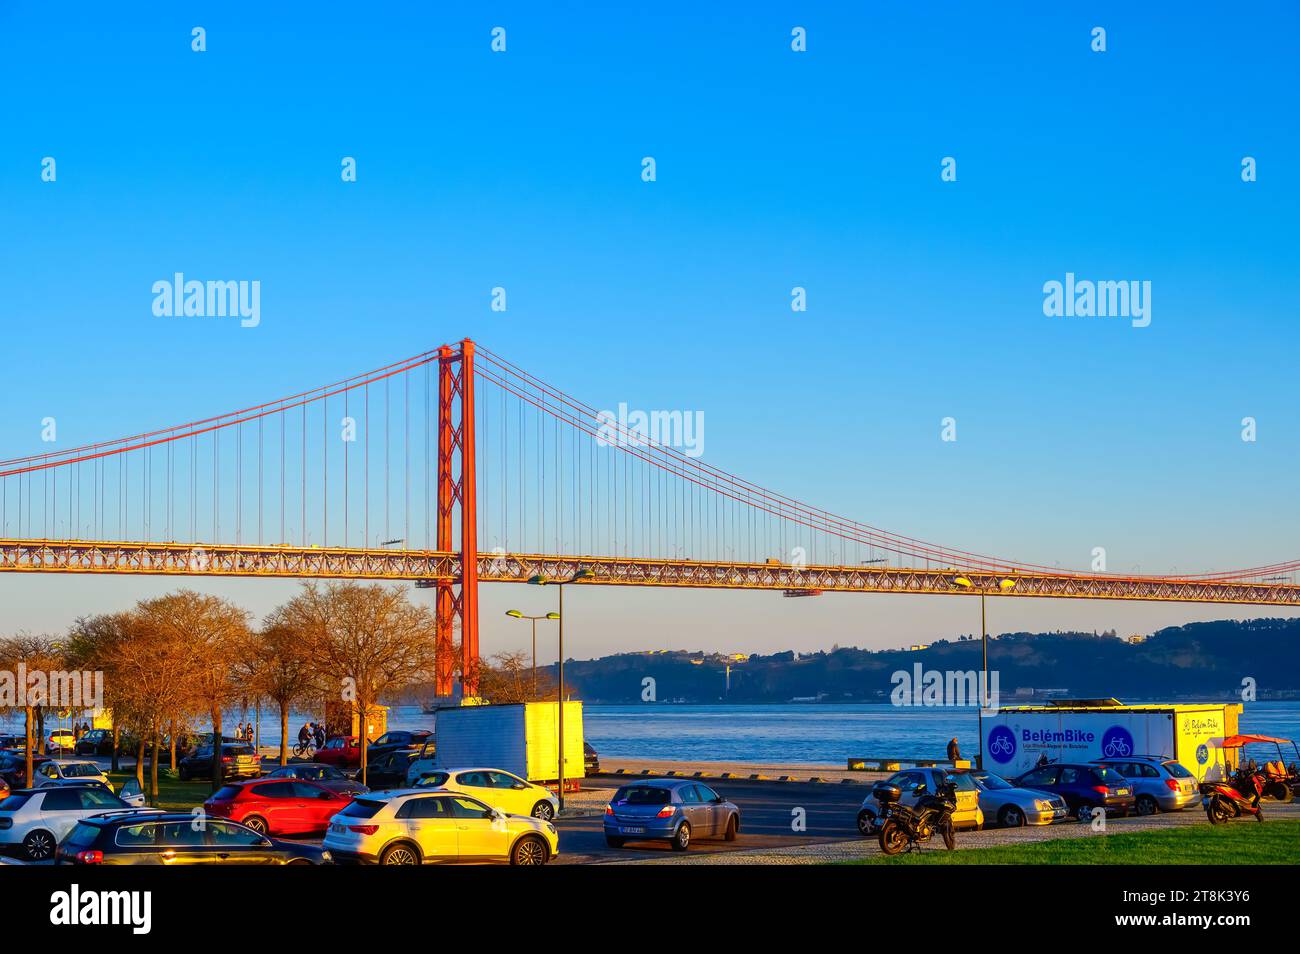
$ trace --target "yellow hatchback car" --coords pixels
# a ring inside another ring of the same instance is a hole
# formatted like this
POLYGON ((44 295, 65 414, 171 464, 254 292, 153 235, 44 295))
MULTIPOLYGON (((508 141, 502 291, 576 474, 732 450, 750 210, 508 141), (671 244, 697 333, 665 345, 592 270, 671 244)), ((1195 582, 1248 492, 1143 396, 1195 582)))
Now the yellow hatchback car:
MULTIPOLYGON (((915 768, 897 772, 882 784, 898 786, 901 792, 900 803, 910 807, 925 793, 933 794, 944 781, 951 781, 956 787, 956 810, 953 814, 954 828, 981 829, 985 820, 979 804, 979 790, 967 772, 952 772, 939 768, 915 768)), ((857 819, 858 831, 865 836, 872 836, 878 833, 878 820, 884 812, 874 794, 869 794, 860 807, 857 819)))
POLYGON ((559 802, 550 791, 503 770, 482 768, 460 769, 439 769, 423 773, 423 777, 416 783, 416 787, 447 789, 468 794, 508 814, 528 816, 547 821, 554 819, 559 802))

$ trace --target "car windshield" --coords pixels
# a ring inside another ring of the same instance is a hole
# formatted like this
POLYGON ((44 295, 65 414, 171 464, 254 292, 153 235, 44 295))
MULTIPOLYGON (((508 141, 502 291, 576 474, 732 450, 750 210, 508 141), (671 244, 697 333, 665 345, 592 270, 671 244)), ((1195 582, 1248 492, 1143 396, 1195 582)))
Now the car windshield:
POLYGON ((65 847, 80 847, 92 844, 99 834, 100 826, 79 822, 68 835, 63 843, 65 847))
POLYGON ((616 794, 614 801, 634 805, 662 805, 669 804, 671 800, 671 793, 669 789, 652 786, 630 786, 619 790, 616 794))
POLYGON ((98 777, 101 773, 98 767, 92 763, 74 763, 65 765, 62 767, 62 773, 66 778, 85 777, 98 777))
POLYGON ((1113 768, 1106 766, 1097 766, 1093 768, 1093 775, 1100 781, 1107 784, 1120 784, 1128 781, 1123 775, 1113 768))
POLYGON ((223 745, 223 754, 227 753, 231 755, 240 756, 256 754, 251 746, 243 745, 223 745))
POLYGON ((958 791, 974 791, 978 789, 969 773, 963 772, 958 773, 945 774, 944 781, 947 783, 953 784, 958 791))
POLYGON ((420 787, 438 787, 444 785, 449 777, 449 773, 445 772, 434 772, 418 780, 415 784, 420 787))
POLYGON ((975 777, 978 784, 985 789, 992 791, 1011 789, 1016 787, 1000 776, 991 773, 987 773, 975 777))
POLYGON ((356 799, 339 813, 343 816, 355 818, 372 818, 384 806, 385 802, 362 799, 356 799))
POLYGON ((211 800, 222 801, 233 801, 239 794, 241 790, 238 786, 224 786, 211 796, 211 800))
POLYGON ((1175 778, 1191 778, 1195 776, 1184 766, 1180 763, 1172 761, 1162 763, 1163 767, 1175 778))

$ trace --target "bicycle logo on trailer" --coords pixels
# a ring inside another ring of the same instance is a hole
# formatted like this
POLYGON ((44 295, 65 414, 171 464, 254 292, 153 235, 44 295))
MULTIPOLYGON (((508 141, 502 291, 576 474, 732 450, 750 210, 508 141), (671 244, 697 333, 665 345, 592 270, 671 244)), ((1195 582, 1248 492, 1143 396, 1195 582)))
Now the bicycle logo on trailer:
POLYGON ((988 750, 995 761, 1004 764, 1010 761, 1016 752, 1016 743, 1014 733, 1007 726, 997 726, 988 734, 988 750))
POLYGON ((1102 736, 1102 747, 1103 755, 1108 758, 1125 757, 1132 755, 1134 750, 1134 744, 1131 734, 1121 726, 1111 726, 1102 736))

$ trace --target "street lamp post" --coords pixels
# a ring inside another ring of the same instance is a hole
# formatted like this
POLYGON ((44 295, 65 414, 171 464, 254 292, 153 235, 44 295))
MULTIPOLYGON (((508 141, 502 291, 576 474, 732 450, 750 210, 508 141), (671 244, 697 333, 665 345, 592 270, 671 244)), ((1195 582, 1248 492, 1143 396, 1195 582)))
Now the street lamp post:
POLYGON ((564 663, 563 632, 564 628, 563 589, 565 585, 594 577, 594 573, 588 569, 578 569, 568 580, 548 580, 545 576, 537 575, 530 578, 527 583, 535 585, 555 585, 559 587, 559 605, 558 648, 559 654, 557 678, 558 746, 558 764, 557 795, 559 811, 563 811, 564 805, 565 758, 564 747, 564 663))
POLYGON ((535 616, 523 614, 520 610, 507 610, 505 615, 518 619, 531 621, 532 625, 532 687, 534 698, 537 693, 537 660, 536 647, 537 631, 536 626, 538 620, 560 620, 560 613, 552 612, 535 616))
MULTIPOLYGON (((976 585, 972 580, 964 576, 958 576, 952 581, 954 585, 967 589, 978 589, 980 597, 981 615, 982 667, 979 705, 977 715, 979 746, 977 757, 977 768, 983 771, 984 737, 982 726, 982 716, 988 700, 988 635, 986 621, 985 597, 989 588, 987 584, 976 585)), ((997 584, 997 589, 1004 594, 1016 586, 1015 581, 1010 579, 1001 579, 997 584)))

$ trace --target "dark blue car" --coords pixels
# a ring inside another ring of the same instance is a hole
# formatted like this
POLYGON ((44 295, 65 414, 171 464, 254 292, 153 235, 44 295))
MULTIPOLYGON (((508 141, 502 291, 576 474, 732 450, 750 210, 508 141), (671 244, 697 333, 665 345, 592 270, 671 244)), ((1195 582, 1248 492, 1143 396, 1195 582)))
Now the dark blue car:
POLYGON ((695 781, 670 779, 640 781, 619 788, 605 809, 604 828, 607 845, 620 848, 626 841, 667 840, 674 850, 685 851, 694 837, 720 837, 730 841, 735 839, 740 825, 740 809, 706 785, 695 781))
POLYGON ((1107 813, 1123 817, 1134 808, 1135 797, 1132 783, 1113 768, 1101 765, 1076 763, 1053 763, 1030 770, 1013 781, 1016 786, 1058 795, 1064 799, 1071 812, 1082 822, 1092 819, 1094 809, 1101 808, 1107 813))

